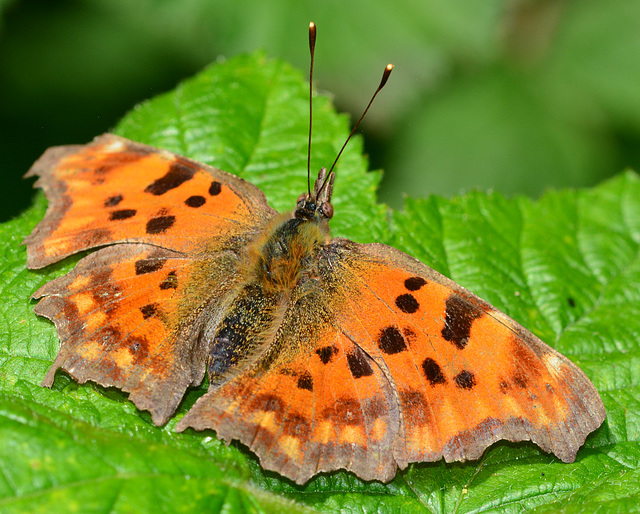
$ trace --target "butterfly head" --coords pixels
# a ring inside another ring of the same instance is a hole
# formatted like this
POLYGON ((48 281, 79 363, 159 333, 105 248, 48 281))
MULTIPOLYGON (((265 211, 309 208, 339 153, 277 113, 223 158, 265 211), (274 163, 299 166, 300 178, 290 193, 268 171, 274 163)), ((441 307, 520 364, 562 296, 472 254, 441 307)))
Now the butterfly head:
POLYGON ((333 185, 335 178, 335 172, 327 173, 327 169, 323 167, 320 171, 314 185, 312 194, 304 193, 298 197, 296 208, 294 214, 295 218, 309 220, 315 220, 318 222, 331 220, 333 213, 333 207, 331 203, 330 204, 333 191, 333 185))

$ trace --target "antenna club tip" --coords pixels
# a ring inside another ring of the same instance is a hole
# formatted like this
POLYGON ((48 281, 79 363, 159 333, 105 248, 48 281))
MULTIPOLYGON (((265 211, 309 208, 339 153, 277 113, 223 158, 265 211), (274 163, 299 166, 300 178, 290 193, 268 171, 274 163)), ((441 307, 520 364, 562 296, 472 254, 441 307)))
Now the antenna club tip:
POLYGON ((393 64, 387 64, 387 65, 384 70, 383 73, 380 84, 376 93, 385 86, 390 75, 394 67, 393 64))
POLYGON ((313 47, 315 46, 316 34, 316 26, 314 22, 310 22, 309 25, 309 39, 310 47, 312 50, 312 54, 313 52, 313 47))

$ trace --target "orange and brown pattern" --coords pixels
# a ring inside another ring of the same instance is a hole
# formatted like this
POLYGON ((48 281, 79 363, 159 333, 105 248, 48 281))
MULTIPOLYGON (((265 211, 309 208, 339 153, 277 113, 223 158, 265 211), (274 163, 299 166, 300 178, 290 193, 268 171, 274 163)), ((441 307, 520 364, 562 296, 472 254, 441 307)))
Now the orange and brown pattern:
POLYGON ((61 349, 42 385, 51 386, 60 368, 82 383, 88 380, 127 391, 137 408, 148 410, 157 426, 171 418, 189 386, 198 386, 208 372, 210 389, 179 422, 176 429, 215 430, 220 438, 242 442, 258 455, 263 466, 302 484, 318 473, 347 468, 363 478, 387 481, 411 462, 475 460, 496 440, 530 440, 565 462, 572 462, 588 434, 601 425, 606 413, 596 390, 579 368, 498 310, 430 268, 394 248, 378 244, 363 245, 330 237, 328 223, 334 211, 330 203, 335 174, 321 170, 312 192, 301 195, 292 214, 276 215, 259 189, 237 177, 167 152, 105 134, 88 145, 49 149, 27 175, 36 175, 50 203, 46 216, 26 240, 29 268, 41 268, 75 253, 101 247, 80 260, 74 270, 37 290, 36 313, 54 321, 61 339, 61 349))

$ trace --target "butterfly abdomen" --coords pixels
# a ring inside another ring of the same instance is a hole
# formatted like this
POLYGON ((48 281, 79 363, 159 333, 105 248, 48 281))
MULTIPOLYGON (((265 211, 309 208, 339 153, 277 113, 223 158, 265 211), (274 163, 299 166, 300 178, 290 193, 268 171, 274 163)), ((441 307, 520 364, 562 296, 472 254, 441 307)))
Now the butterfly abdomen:
POLYGON ((218 384, 224 382, 229 376, 234 375, 243 370, 262 354, 275 325, 281 317, 279 295, 267 294, 259 284, 253 283, 243 287, 227 309, 223 319, 217 327, 210 352, 208 368, 209 377, 212 384, 218 384))

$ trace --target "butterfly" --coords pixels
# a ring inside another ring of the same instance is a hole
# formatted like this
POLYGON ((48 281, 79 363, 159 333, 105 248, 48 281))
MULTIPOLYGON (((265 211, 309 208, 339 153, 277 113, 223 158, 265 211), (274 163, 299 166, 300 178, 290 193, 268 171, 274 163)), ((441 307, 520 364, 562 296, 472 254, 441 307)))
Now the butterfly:
POLYGON ((26 240, 29 268, 42 268, 79 252, 99 248, 81 259, 73 270, 38 289, 35 313, 54 321, 62 346, 42 385, 50 387, 59 368, 81 383, 89 381, 122 389, 139 409, 149 411, 154 424, 162 425, 172 418, 188 387, 201 385, 206 372, 210 387, 177 424, 176 429, 214 430, 223 441, 239 440, 258 456, 262 466, 302 484, 318 473, 346 469, 366 480, 388 481, 411 462, 476 460, 495 440, 531 441, 565 462, 572 462, 585 439, 605 418, 604 406, 594 386, 577 366, 497 309, 409 255, 384 244, 362 244, 329 235, 335 173, 322 168, 313 186, 299 196, 291 213, 278 214, 258 188, 236 176, 163 150, 106 133, 87 145, 49 148, 29 171, 50 202, 46 215, 26 240))

